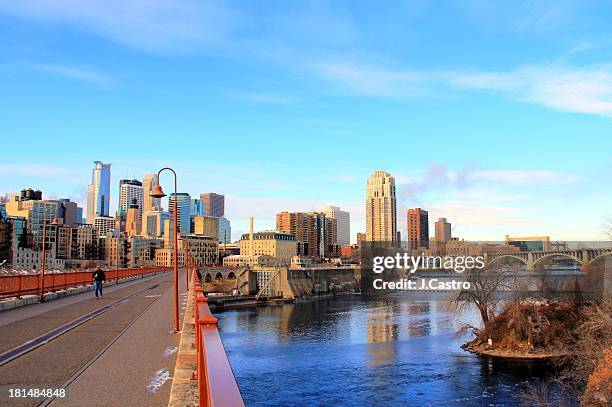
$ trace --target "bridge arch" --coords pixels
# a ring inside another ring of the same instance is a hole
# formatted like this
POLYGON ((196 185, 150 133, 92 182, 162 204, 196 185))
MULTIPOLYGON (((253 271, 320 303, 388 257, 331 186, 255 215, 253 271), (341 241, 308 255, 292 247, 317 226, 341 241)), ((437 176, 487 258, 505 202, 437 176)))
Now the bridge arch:
POLYGON ((221 272, 217 272, 217 274, 215 276, 215 281, 218 281, 223 280, 223 276, 221 272))
POLYGON ((206 283, 211 283, 212 281, 212 277, 210 273, 206 273, 205 280, 206 283))
POLYGON ((584 262, 580 259, 576 257, 569 254, 563 253, 551 253, 543 256, 534 261, 533 265, 534 267, 538 264, 542 262, 546 259, 552 258, 555 257, 564 257, 572 260, 576 262, 582 266, 584 262))
POLYGON ((232 271, 231 273, 230 271, 227 277, 229 279, 236 279, 236 276, 234 272, 232 271))
POLYGON ((599 255, 595 257, 588 262, 590 264, 603 258, 607 256, 612 255, 612 251, 608 252, 606 252, 599 255))
POLYGON ((489 261, 487 265, 489 266, 498 261, 501 259, 505 259, 512 258, 519 260, 522 263, 527 266, 528 265, 526 260, 518 256, 509 254, 505 254, 503 255, 502 255, 495 257, 489 261))

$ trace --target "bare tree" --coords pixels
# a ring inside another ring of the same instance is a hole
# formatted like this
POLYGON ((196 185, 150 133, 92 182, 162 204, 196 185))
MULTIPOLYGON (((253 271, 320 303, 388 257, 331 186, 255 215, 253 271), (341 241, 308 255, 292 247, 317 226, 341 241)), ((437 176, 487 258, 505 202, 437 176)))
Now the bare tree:
MULTIPOLYGON (((470 283, 470 288, 459 292, 455 298, 454 303, 456 310, 460 311, 472 305, 476 307, 479 312, 484 330, 488 327, 489 322, 494 318, 500 299, 497 292, 511 288, 509 283, 511 275, 499 269, 488 269, 484 268, 470 270, 467 274, 466 281, 470 283)), ((466 327, 473 329, 475 333, 479 332, 479 329, 470 325, 466 324, 466 327)))
POLYGON ((591 304, 582 308, 582 322, 577 326, 573 335, 574 341, 571 347, 571 353, 568 360, 570 368, 564 371, 565 378, 572 383, 578 383, 585 384, 589 376, 604 356, 604 350, 612 348, 612 303, 608 301, 602 301, 604 302, 591 304))

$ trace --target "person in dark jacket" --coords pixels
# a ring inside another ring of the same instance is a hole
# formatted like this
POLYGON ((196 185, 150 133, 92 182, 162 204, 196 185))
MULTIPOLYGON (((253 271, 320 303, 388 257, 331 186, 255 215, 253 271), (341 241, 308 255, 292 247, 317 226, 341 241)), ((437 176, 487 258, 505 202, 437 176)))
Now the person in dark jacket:
POLYGON ((105 273, 100 269, 98 269, 93 272, 92 277, 94 281, 95 289, 95 294, 96 298, 102 298, 103 283, 105 282, 105 273))

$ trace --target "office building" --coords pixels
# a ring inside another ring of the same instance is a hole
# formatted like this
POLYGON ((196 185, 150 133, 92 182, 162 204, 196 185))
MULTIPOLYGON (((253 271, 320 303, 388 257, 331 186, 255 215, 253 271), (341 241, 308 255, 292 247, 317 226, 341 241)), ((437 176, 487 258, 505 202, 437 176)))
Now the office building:
POLYGON ((230 243, 231 241, 231 226, 230 222, 227 218, 223 217, 219 217, 221 218, 218 218, 218 238, 219 242, 224 243, 230 243))
POLYGON ((447 243, 452 238, 451 233, 451 225, 446 218, 439 218, 437 222, 435 222, 435 242, 440 243, 447 243))
POLYGON ((200 199, 191 199, 190 215, 193 217, 196 216, 203 216, 205 215, 204 210, 203 201, 200 199))
POLYGON ((219 238, 218 236, 219 230, 219 218, 208 216, 196 216, 192 218, 193 220, 193 234, 201 236, 207 236, 214 237, 218 242, 219 238))
POLYGON ((144 176, 142 184, 143 192, 143 206, 142 208, 143 212, 157 211, 161 211, 161 198, 155 198, 150 196, 154 186, 160 185, 159 184, 158 174, 148 174, 144 176))
POLYGON ((145 236, 154 237, 162 237, 164 233, 164 224, 165 220, 169 218, 169 213, 159 210, 154 210, 152 211, 144 212, 142 218, 142 229, 141 234, 145 236))
POLYGON ((425 249, 429 248, 429 235, 428 212, 419 208, 413 208, 407 210, 407 249, 412 250, 425 249))
POLYGON ((389 173, 382 171, 376 171, 368 178, 366 186, 366 240, 373 242, 383 242, 392 246, 397 246, 397 210, 395 180, 389 173))
POLYGON ((120 184, 119 207, 123 212, 128 212, 128 209, 134 205, 142 211, 144 206, 144 191, 142 183, 140 181, 133 179, 135 180, 120 180, 120 184))
POLYGON ((211 193, 203 193, 199 196, 203 204, 203 208, 204 212, 203 215, 217 217, 224 217, 224 207, 225 199, 224 195, 222 195, 210 192, 211 193))
POLYGON ((178 223, 179 225, 178 230, 181 235, 186 235, 190 234, 191 228, 191 196, 187 193, 180 193, 176 194, 172 193, 169 197, 169 211, 172 218, 176 207, 177 213, 178 223))
POLYGON ((317 260, 339 254, 339 250, 338 245, 333 242, 337 241, 337 220, 327 218, 325 214, 321 212, 289 212, 285 211, 276 215, 276 231, 281 232, 288 233, 296 237, 297 245, 297 255, 304 256, 317 260))
POLYGON ((39 199, 43 196, 39 195, 29 198, 22 195, 11 196, 9 200, 5 205, 5 209, 7 216, 14 217, 21 217, 28 221, 30 230, 33 236, 35 246, 40 246, 42 242, 43 223, 49 225, 56 219, 62 221, 62 203, 58 201, 45 200, 39 199))
POLYGON ((319 211, 326 214, 327 218, 336 219, 337 223, 337 242, 333 242, 339 245, 339 247, 344 247, 350 245, 350 213, 346 211, 342 211, 339 207, 329 205, 325 207, 319 211))
POLYGON ((99 161, 94 161, 95 165, 92 174, 92 183, 88 185, 87 218, 87 223, 92 224, 95 217, 100 216, 105 217, 109 215, 110 195, 111 164, 105 164, 99 161))

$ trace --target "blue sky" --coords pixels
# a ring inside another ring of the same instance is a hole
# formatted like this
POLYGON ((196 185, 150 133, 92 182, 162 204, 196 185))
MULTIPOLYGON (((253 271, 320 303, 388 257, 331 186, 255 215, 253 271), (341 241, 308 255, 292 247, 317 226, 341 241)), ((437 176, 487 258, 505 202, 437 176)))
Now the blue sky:
POLYGON ((385 8, 372 2, 189 1, 99 0, 0 1, 0 132, 4 154, 0 163, 0 192, 12 192, 31 186, 55 197, 67 196, 83 203, 94 159, 112 163, 114 201, 119 179, 150 173, 169 164, 179 172, 179 189, 193 195, 208 191, 224 193, 235 236, 246 229, 248 216, 255 216, 257 229, 274 227, 274 213, 284 210, 314 210, 329 202, 352 211, 352 234, 363 230, 365 183, 369 173, 383 168, 397 177, 400 229, 405 230, 405 208, 419 206, 429 209, 431 219, 444 215, 455 225, 454 234, 467 239, 503 240, 504 235, 549 235, 554 239, 602 239, 603 218, 612 214, 612 8, 608 2, 527 1, 522 2, 452 1, 385 2, 385 8))

